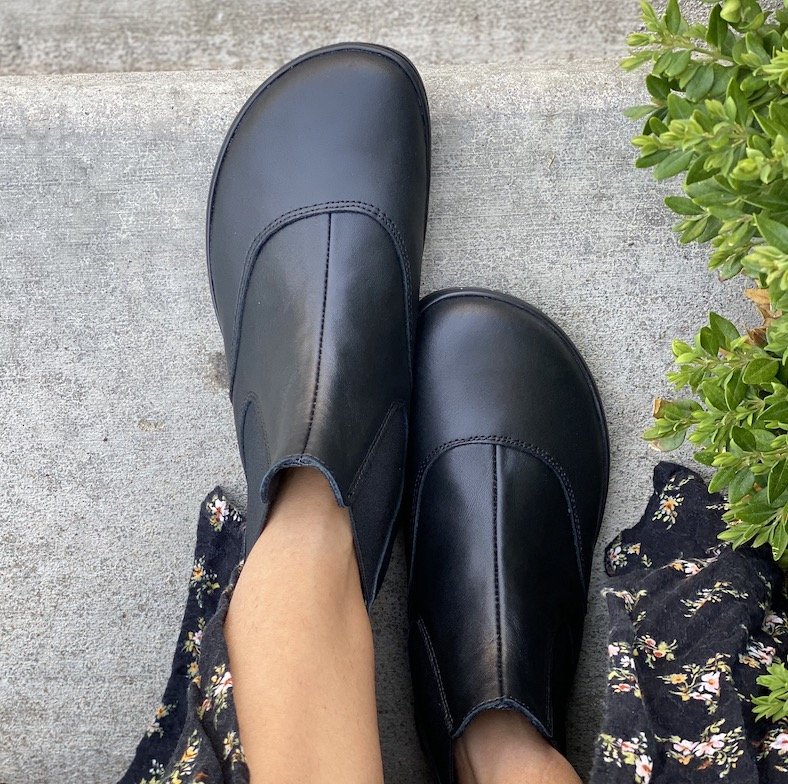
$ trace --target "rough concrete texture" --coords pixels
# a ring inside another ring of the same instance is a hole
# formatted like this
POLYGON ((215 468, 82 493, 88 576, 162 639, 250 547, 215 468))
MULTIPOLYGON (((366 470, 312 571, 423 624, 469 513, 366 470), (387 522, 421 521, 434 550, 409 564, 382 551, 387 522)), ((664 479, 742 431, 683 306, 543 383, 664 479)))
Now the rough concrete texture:
MULTIPOLYGON (((364 4, 350 0, 238 0, 99 0, 87 4, 80 0, 5 0, 0 6, 0 74, 171 70, 203 68, 269 68, 306 50, 338 40, 371 40, 401 48, 420 65, 451 63, 584 60, 590 57, 621 55, 626 34, 638 26, 639 14, 637 0, 599 0, 592 4, 575 0, 459 0, 448 4, 443 0, 370 0, 364 4)), ((690 15, 702 6, 702 0, 682 0, 690 15)))
MULTIPOLYGON (((224 381, 220 337, 212 312, 203 256, 204 205, 211 169, 226 128, 242 102, 264 76, 262 72, 201 73, 0 79, 0 408, 3 412, 0 469, 6 487, 0 529, 0 781, 6 784, 50 784, 55 781, 107 784, 122 772, 163 688, 184 600, 199 500, 219 481, 241 499, 244 488, 224 381)), ((722 285, 706 270, 704 251, 678 246, 660 197, 669 191, 634 169, 628 138, 636 129, 619 114, 625 105, 642 102, 640 81, 603 62, 551 69, 486 67, 424 69, 434 120, 434 177, 422 291, 467 284, 499 288, 535 303, 560 323, 588 359, 605 400, 612 439, 612 482, 601 542, 637 519, 648 495, 655 456, 641 440, 653 394, 663 393, 670 337, 690 338, 711 307, 741 323, 755 321, 735 282, 722 285)), ((399 547, 374 615, 382 737, 388 783, 427 781, 412 727, 405 649, 402 551, 399 547)), ((604 692, 606 614, 600 596, 602 547, 598 547, 584 655, 577 683, 570 737, 570 759, 587 775, 604 692)))

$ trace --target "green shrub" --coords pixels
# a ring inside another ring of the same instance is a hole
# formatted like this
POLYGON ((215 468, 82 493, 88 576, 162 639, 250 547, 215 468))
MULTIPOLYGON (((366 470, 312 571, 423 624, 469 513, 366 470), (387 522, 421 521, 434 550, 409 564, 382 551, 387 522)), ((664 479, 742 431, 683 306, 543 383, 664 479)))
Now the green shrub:
POLYGON ((762 675, 757 678, 757 683, 767 689, 769 693, 753 698, 754 712, 756 718, 766 718, 776 722, 788 717, 788 671, 782 663, 776 662, 768 666, 766 675, 762 675))
POLYGON ((646 86, 652 102, 626 111, 632 119, 645 119, 644 131, 632 140, 639 151, 636 167, 652 169, 655 179, 683 178, 683 194, 666 197, 666 205, 680 216, 675 228, 682 243, 696 242, 710 246, 709 265, 724 281, 742 273, 756 284, 746 291, 763 318, 763 326, 742 334, 729 320, 713 312, 691 344, 673 341, 676 369, 667 376, 677 390, 689 389, 693 396, 655 402, 654 423, 644 435, 658 448, 671 451, 687 440, 697 447, 696 460, 715 469, 709 489, 728 492, 729 508, 724 515, 729 527, 720 536, 734 544, 770 545, 775 560, 788 561, 788 8, 767 12, 754 0, 728 0, 710 4, 706 23, 689 23, 684 19, 677 0, 669 0, 665 14, 660 16, 648 2, 641 3, 645 31, 628 36, 632 54, 621 63, 628 71, 649 64, 646 86))

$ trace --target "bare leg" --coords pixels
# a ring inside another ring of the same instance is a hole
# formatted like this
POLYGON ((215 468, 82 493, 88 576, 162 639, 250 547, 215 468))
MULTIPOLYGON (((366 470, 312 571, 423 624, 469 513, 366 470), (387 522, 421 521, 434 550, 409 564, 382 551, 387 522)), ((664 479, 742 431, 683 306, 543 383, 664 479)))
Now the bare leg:
POLYGON ((455 759, 459 784, 580 784, 580 780, 569 762, 544 739, 525 717, 513 711, 486 711, 475 718, 455 744, 455 759))
POLYGON ((383 780, 375 701, 373 648, 371 630, 363 599, 347 510, 339 508, 325 479, 316 469, 298 468, 284 474, 268 523, 247 559, 231 601, 225 628, 241 739, 254 784, 375 784, 383 780))

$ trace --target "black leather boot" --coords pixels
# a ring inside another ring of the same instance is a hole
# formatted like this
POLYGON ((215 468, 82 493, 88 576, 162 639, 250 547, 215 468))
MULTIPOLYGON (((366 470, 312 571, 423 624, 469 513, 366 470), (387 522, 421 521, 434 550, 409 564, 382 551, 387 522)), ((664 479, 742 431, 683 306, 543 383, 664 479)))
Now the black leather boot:
POLYGON ((551 743, 563 751, 566 708, 580 650, 592 555, 603 513, 608 479, 609 446, 601 402, 590 373, 575 347, 558 327, 536 309, 512 297, 481 290, 449 290, 431 295, 422 303, 417 344, 409 470, 411 498, 409 574, 409 645, 419 736, 439 783, 454 782, 453 743, 477 714, 489 709, 511 709, 524 714, 551 743))
POLYGON ((208 265, 214 304, 224 338, 239 446, 248 484, 247 553, 261 532, 280 471, 291 466, 313 466, 324 472, 340 504, 349 508, 365 600, 371 605, 387 566, 403 484, 415 324, 429 185, 430 129, 426 96, 419 76, 410 61, 393 50, 367 44, 340 44, 300 56, 268 79, 249 99, 227 133, 211 182, 207 220, 208 265))

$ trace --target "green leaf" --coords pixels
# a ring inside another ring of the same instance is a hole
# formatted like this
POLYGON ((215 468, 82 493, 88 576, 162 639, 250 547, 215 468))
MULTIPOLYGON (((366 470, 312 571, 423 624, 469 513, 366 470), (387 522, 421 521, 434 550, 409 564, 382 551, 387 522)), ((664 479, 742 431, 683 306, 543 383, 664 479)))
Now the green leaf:
POLYGON ((712 67, 714 72, 715 79, 710 94, 719 100, 724 97, 726 93, 728 85, 736 66, 724 66, 716 62, 712 67))
POLYGON ((641 51, 624 58, 620 63, 621 68, 626 71, 631 71, 635 70, 641 66, 646 62, 652 59, 652 53, 649 51, 641 51))
POLYGON ((724 385, 724 395, 727 406, 730 410, 735 409, 742 401, 746 395, 748 387, 743 381, 741 371, 737 370, 729 376, 724 385))
POLYGON ((788 134, 788 106, 783 105, 779 100, 771 101, 769 108, 769 117, 772 122, 780 133, 784 134, 788 134))
POLYGON ((674 450, 683 444, 686 434, 686 430, 682 430, 659 438, 653 441, 653 445, 658 449, 665 452, 674 450))
POLYGON ((710 170, 708 172, 704 166, 709 156, 700 156, 693 162, 688 171, 685 182, 688 185, 706 180, 713 176, 714 172, 710 170))
POLYGON ((784 210, 788 201, 788 197, 779 192, 775 193, 771 190, 760 190, 753 193, 748 193, 742 197, 747 203, 763 209, 777 211, 784 210))
POLYGON ((689 64, 682 72, 678 78, 678 86, 680 90, 684 91, 691 80, 697 72, 700 66, 700 63, 690 60, 689 64))
POLYGON ((670 92, 670 88, 668 83, 666 80, 652 74, 649 74, 645 80, 647 89, 650 95, 659 101, 665 102, 670 92))
MULTIPOLYGON (((721 223, 715 216, 710 217, 704 230, 697 241, 700 243, 705 243, 719 234, 721 223)), ((710 210, 713 213, 719 211, 719 208, 714 208, 710 210)))
POLYGON ((679 77, 689 67, 691 60, 691 54, 687 49, 680 52, 673 53, 667 65, 664 70, 665 75, 671 78, 679 77))
POLYGON ((731 502, 738 502, 750 492, 755 480, 754 476, 748 467, 746 467, 738 471, 728 487, 728 497, 731 502))
POLYGON ((664 20, 667 27, 668 31, 674 34, 678 32, 681 26, 682 18, 678 0, 668 0, 664 20))
POLYGON ((714 459, 714 453, 709 451, 703 448, 700 452, 697 452, 692 456, 702 465, 710 466, 714 459))
POLYGON ((755 220, 757 227, 761 234, 768 244, 777 248, 784 253, 788 253, 788 227, 781 223, 765 216, 761 214, 756 216, 755 220))
POLYGON ((657 107, 650 105, 640 105, 629 107, 623 111, 624 115, 630 119, 640 119, 652 113, 657 107))
POLYGON ((743 522, 755 524, 762 524, 774 516, 774 509, 768 504, 761 501, 754 501, 737 510, 736 517, 743 522))
POLYGON ((703 210, 695 204, 692 200, 685 197, 675 196, 669 196, 664 199, 665 204, 673 211, 681 215, 698 215, 703 214, 703 210))
POLYGON ((702 348, 711 356, 716 357, 719 351, 720 343, 717 336, 711 327, 703 327, 699 333, 699 341, 702 348))
POLYGON ((686 85, 685 90, 687 97, 694 101, 699 101, 707 95, 711 89, 714 83, 714 70, 709 66, 702 66, 697 69, 695 73, 686 85))
MULTIPOLYGON (((756 681, 758 685, 769 691, 767 694, 759 695, 753 698, 754 714, 758 717, 778 721, 788 716, 788 671, 782 662, 776 661, 767 667, 767 673, 757 677, 756 681)), ((779 527, 784 531, 784 526, 779 527)))
POLYGON ((709 220, 709 216, 707 215, 693 220, 693 222, 685 222, 681 225, 685 227, 682 232, 679 241, 685 244, 698 239, 704 234, 708 226, 709 220))
POLYGON ((678 357, 684 354, 693 353, 693 348, 685 342, 677 339, 672 341, 671 347, 673 355, 676 357, 678 357))
POLYGON ((710 15, 706 39, 709 44, 717 48, 721 48, 725 40, 727 32, 727 23, 721 17, 721 7, 718 3, 713 9, 710 15))
POLYGON ((710 326, 719 339, 720 345, 727 347, 733 341, 740 337, 740 333, 733 323, 715 312, 711 312, 709 318, 710 322, 710 326))
POLYGON ((736 113, 738 122, 743 125, 747 124, 750 111, 749 103, 742 92, 735 78, 728 83, 727 96, 732 99, 736 108, 736 113))
POLYGON ((728 183, 723 181, 722 176, 718 176, 712 179, 699 182, 691 185, 687 185, 685 189, 687 193, 699 206, 706 207, 729 204, 738 198, 728 183))
POLYGON ((772 556, 775 561, 779 561, 783 556, 788 548, 788 530, 783 522, 775 526, 771 540, 772 552, 772 556))
POLYGON ((766 451, 770 449, 775 437, 775 433, 763 428, 755 427, 750 430, 756 440, 756 445, 759 450, 766 451))
POLYGON ((671 151, 666 150, 660 150, 658 151, 638 158, 635 163, 636 168, 648 168, 657 164, 667 158, 671 151))
POLYGON ((731 439, 735 444, 745 451, 756 451, 756 441, 754 436, 751 431, 741 427, 736 426, 731 429, 731 439))
POLYGON ((710 466, 712 465, 714 457, 714 453, 706 450, 702 450, 697 452, 693 456, 695 460, 703 465, 710 466))
POLYGON ((770 503, 774 504, 777 500, 788 488, 788 460, 784 459, 773 465, 769 473, 767 483, 767 498, 770 503))
POLYGON ((727 21, 732 23, 736 23, 740 20, 741 6, 741 0, 723 0, 721 11, 722 18, 727 21))
POLYGON ((717 471, 710 480, 708 487, 710 493, 718 492, 726 488, 733 479, 736 474, 736 469, 733 467, 727 467, 717 471))
POLYGON ((672 61, 673 53, 670 49, 662 52, 655 60, 652 71, 656 75, 662 74, 667 67, 672 61))
POLYGON ((640 7, 642 19, 647 29, 654 31, 658 30, 660 27, 660 23, 653 5, 646 0, 641 0, 640 7))
POLYGON ((749 362, 745 367, 743 374, 743 381, 748 384, 754 385, 765 384, 772 380, 776 374, 779 368, 779 364, 778 360, 765 357, 757 357, 749 362))
POLYGON ((742 269, 742 264, 734 257, 727 260, 727 261, 717 268, 718 274, 722 282, 731 279, 740 273, 742 269))
POLYGON ((769 541, 772 531, 771 526, 762 526, 755 536, 752 542, 752 546, 757 548, 765 544, 769 541))
POLYGON ((770 119, 756 113, 755 117, 756 117, 758 123, 766 134, 773 139, 775 139, 781 134, 780 128, 770 119))
POLYGON ((743 37, 735 37, 731 52, 731 56, 736 64, 743 65, 747 57, 746 45, 743 37))
POLYGON ((749 18, 750 19, 745 26, 740 29, 745 30, 754 30, 762 27, 764 23, 766 18, 766 14, 762 11, 749 18))
POLYGON ((752 98, 752 94, 760 90, 767 85, 762 77, 754 75, 750 75, 742 80, 740 87, 744 93, 752 98))
POLYGON ((753 32, 747 32, 745 36, 745 43, 747 52, 758 60, 760 65, 763 65, 770 62, 771 58, 765 49, 761 40, 757 34, 753 32))
POLYGON ((720 411, 724 411, 729 410, 723 391, 718 382, 713 379, 709 379, 701 384, 701 391, 708 404, 720 411))
POLYGON ((668 131, 668 128, 655 112, 647 121, 648 126, 648 130, 647 132, 655 135, 659 135, 668 131))
POLYGON ((675 93, 671 93, 667 100, 667 104, 668 110, 672 119, 689 119, 692 115, 694 107, 690 102, 675 93))
POLYGON ((741 459, 740 456, 728 451, 720 451, 715 456, 712 464, 716 467, 738 467, 741 459))
POLYGON ((762 414, 762 420, 767 421, 788 424, 788 401, 780 401, 768 407, 762 414))
POLYGON ((691 151, 677 151, 670 154, 656 166, 653 173, 656 180, 663 180, 677 175, 687 167, 695 154, 691 151))

